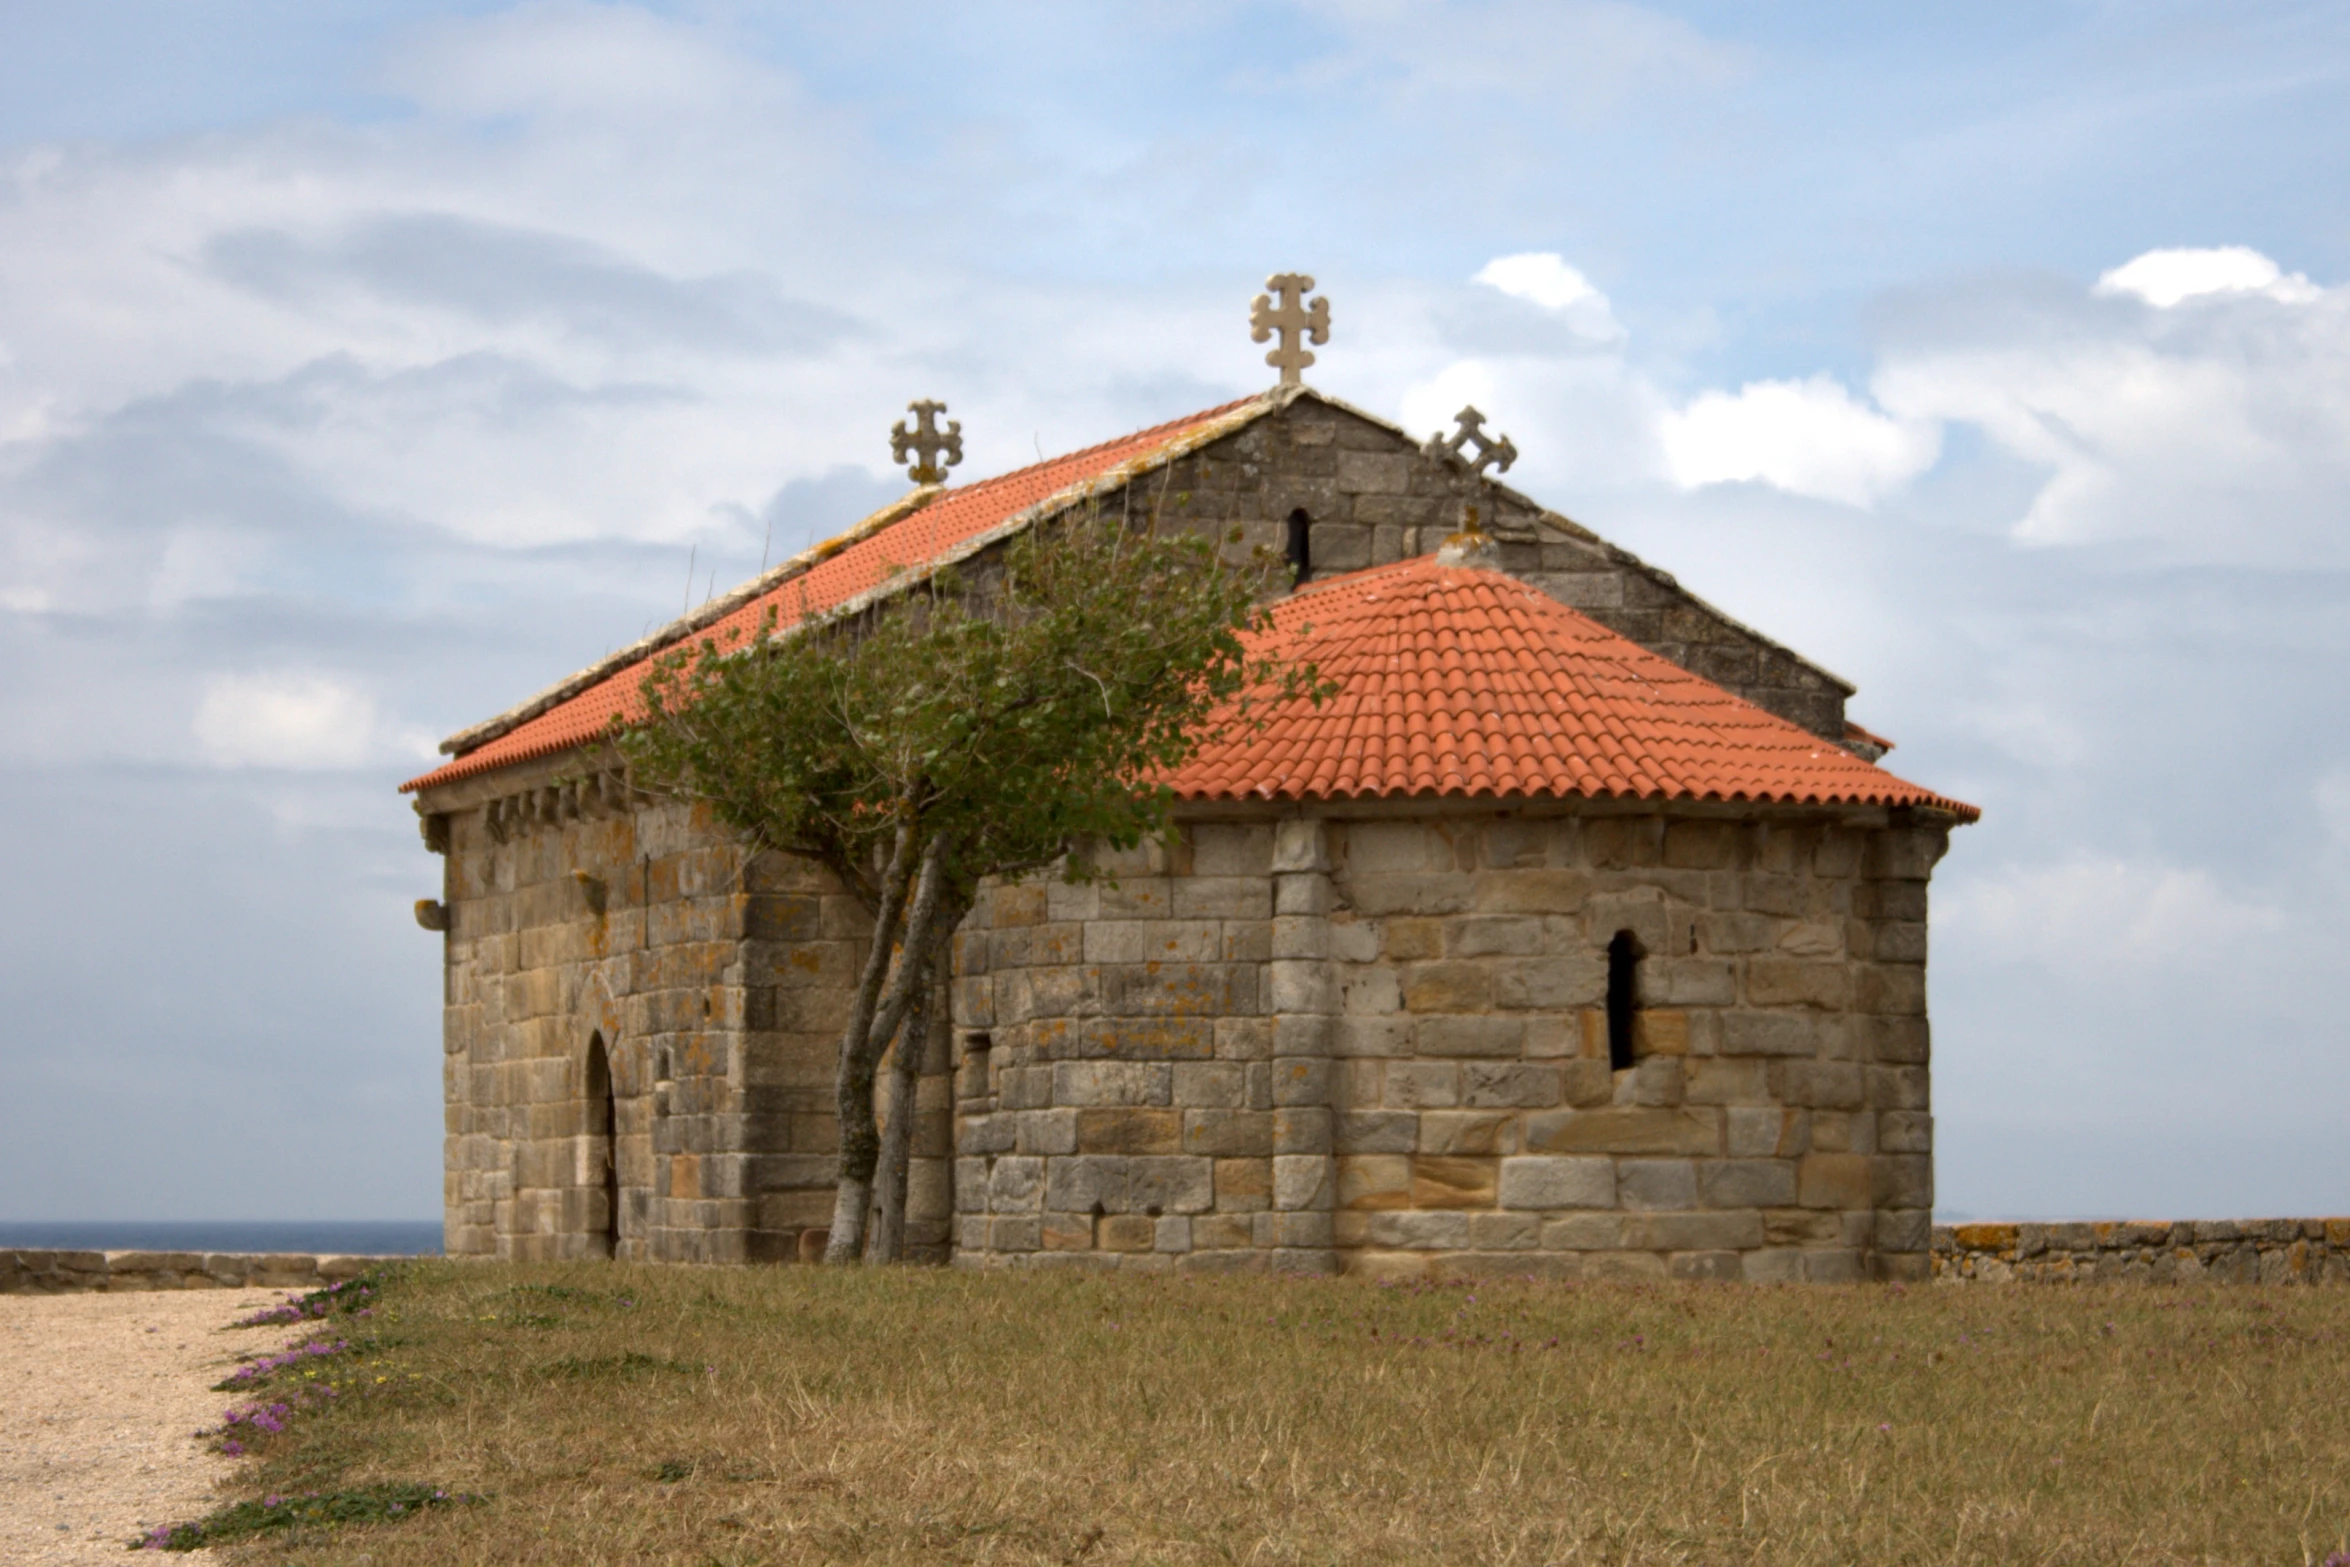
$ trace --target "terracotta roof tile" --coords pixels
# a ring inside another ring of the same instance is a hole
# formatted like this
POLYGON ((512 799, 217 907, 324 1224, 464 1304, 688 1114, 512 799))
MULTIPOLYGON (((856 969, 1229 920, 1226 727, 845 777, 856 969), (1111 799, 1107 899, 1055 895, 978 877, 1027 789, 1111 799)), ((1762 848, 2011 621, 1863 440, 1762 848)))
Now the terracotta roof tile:
MULTIPOLYGON (((920 510, 829 555, 697 632, 696 637, 730 639, 754 629, 770 607, 786 622, 838 608, 883 583, 894 571, 935 563, 1040 503, 1099 481, 1268 404, 1261 395, 1227 404, 965 487, 948 488, 920 510)), ((442 784, 575 747, 607 732, 615 718, 631 719, 645 712, 640 689, 651 667, 648 656, 403 786, 403 793, 442 784)))
POLYGON ((1179 796, 1192 799, 1326 799, 1395 796, 1608 796, 1657 799, 1928 806, 1974 821, 1977 808, 1930 793, 1698 677, 1509 576, 1487 570, 1439 565, 1432 556, 1316 582, 1279 605, 1258 650, 1284 660, 1311 660, 1339 690, 1320 708, 1300 700, 1275 707, 1265 727, 1212 743, 1169 780, 1179 796))

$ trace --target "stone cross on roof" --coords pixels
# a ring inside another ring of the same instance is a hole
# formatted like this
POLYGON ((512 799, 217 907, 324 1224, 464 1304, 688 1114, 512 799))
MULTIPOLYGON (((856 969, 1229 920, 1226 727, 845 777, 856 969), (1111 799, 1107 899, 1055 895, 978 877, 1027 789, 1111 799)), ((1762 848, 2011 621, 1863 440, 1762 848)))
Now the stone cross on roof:
POLYGON ((1472 406, 1465 406, 1456 416, 1456 430, 1449 436, 1439 433, 1431 436, 1421 449, 1428 458, 1464 468, 1472 477, 1482 478, 1486 467, 1493 466, 1498 472, 1507 472, 1519 453, 1506 435, 1488 435, 1482 430, 1486 417, 1472 406))
POLYGON ((1279 344, 1265 355, 1265 363, 1279 367, 1281 386, 1300 384, 1302 368, 1315 362, 1315 356, 1303 343, 1327 343, 1329 335, 1329 306, 1326 298, 1314 298, 1309 307, 1305 298, 1313 289, 1316 281, 1309 275, 1287 273, 1270 276, 1265 284, 1269 292, 1255 297, 1251 312, 1252 341, 1265 342, 1279 332, 1279 344))
POLYGON ((959 421, 950 420, 943 435, 936 427, 936 416, 946 411, 947 405, 930 399, 909 403, 908 410, 916 415, 916 428, 910 431, 902 419, 891 431, 892 460, 906 464, 910 450, 915 458, 909 469, 909 477, 917 484, 943 484, 947 468, 959 464, 963 457, 959 421), (943 453, 944 463, 937 461, 943 453))

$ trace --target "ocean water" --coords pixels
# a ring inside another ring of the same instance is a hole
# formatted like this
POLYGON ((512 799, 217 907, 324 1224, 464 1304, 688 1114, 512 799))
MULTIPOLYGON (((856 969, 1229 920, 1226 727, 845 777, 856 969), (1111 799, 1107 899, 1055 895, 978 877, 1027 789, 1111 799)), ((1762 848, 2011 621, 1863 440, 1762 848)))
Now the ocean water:
POLYGON ((442 1223, 438 1219, 415 1221, 0 1221, 0 1249, 123 1250, 190 1252, 437 1255, 442 1251, 442 1223))

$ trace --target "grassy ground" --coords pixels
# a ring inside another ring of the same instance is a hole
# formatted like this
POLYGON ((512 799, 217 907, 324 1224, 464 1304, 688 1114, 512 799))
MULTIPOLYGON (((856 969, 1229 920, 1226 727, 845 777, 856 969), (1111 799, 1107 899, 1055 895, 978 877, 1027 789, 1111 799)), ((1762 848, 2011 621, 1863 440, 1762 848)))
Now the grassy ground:
MULTIPOLYGON (((228 1547, 231 1561, 327 1563, 1338 1563, 2309 1563, 2350 1542, 2350 1291, 2324 1289, 1579 1287, 1515 1284, 1390 1288, 1352 1281, 416 1264, 382 1291, 372 1315, 320 1325, 355 1348, 281 1373, 282 1433, 255 1432, 239 1494, 377 1498, 340 1516, 382 1517, 387 1486, 414 1484, 488 1499, 410 1509, 396 1521, 276 1529, 228 1547), (292 1379, 322 1368, 337 1397, 292 1397, 292 1379)), ((258 1351, 296 1331, 252 1329, 258 1351)))

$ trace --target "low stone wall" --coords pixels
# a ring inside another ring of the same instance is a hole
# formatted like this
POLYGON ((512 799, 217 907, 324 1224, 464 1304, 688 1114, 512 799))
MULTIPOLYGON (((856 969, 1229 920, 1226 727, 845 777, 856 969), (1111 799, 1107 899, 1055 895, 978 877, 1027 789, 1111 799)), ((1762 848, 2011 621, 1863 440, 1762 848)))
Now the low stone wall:
POLYGON ((2147 1221, 2056 1223, 1975 1223, 1934 1227, 1931 1236, 1932 1277, 1940 1282, 2097 1281, 2264 1283, 2350 1283, 2350 1217, 2224 1221, 2147 1221))
POLYGON ((0 1249, 0 1294, 43 1294, 229 1288, 315 1289, 350 1278, 392 1258, 375 1256, 0 1249))

